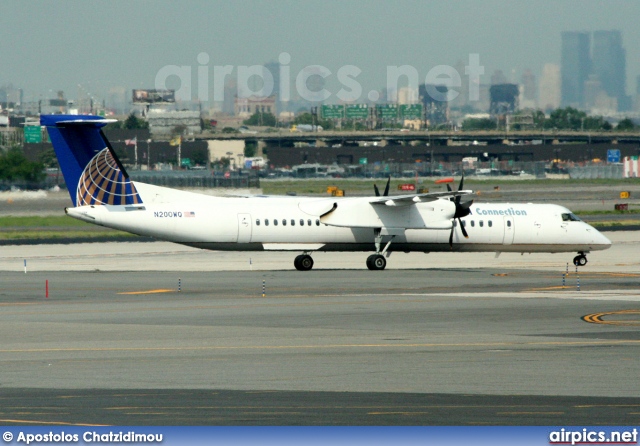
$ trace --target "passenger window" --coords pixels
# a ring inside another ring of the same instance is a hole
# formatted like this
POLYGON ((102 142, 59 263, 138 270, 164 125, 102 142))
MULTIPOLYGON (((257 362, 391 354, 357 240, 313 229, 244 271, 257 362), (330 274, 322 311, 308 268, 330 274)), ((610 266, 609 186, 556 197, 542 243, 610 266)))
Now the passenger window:
POLYGON ((282 225, 285 226, 286 226, 287 222, 287 220, 285 219, 282 220, 282 225))
POLYGON ((482 227, 484 226, 484 224, 483 220, 480 220, 479 222, 479 226, 482 227))
POLYGON ((311 226, 312 224, 310 219, 308 219, 307 222, 308 226, 311 226))
POLYGON ((475 222, 473 219, 471 222, 471 227, 475 227, 475 222))
POLYGON ((300 221, 300 226, 304 226, 304 221, 305 220, 301 219, 300 219, 299 223, 300 221))
POLYGON ((316 221, 316 226, 320 226, 320 222, 318 218, 316 221))
POLYGON ((464 227, 466 227, 467 222, 462 220, 461 220, 463 228, 464 227))
POLYGON ((512 225, 510 220, 508 220, 507 223, 507 227, 511 227, 512 225))
POLYGON ((492 227, 492 222, 490 219, 488 222, 488 226, 491 227, 492 227))
POLYGON ((269 219, 265 219, 265 226, 269 226, 269 219))
POLYGON ((278 220, 276 219, 275 218, 273 223, 275 227, 276 226, 278 225, 278 220))
POLYGON ((295 226, 295 220, 293 219, 291 219, 291 226, 295 226))
POLYGON ((259 226, 260 226, 260 219, 256 219, 256 225, 259 226))

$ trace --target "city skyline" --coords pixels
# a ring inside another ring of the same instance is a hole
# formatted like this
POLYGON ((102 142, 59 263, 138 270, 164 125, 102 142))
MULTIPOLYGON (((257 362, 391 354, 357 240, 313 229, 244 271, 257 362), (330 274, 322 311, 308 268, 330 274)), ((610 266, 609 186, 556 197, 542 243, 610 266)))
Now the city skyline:
POLYGON ((191 66, 195 84, 197 68, 209 68, 209 90, 213 93, 213 66, 265 65, 276 60, 283 52, 290 55, 290 67, 293 74, 311 65, 323 65, 332 72, 325 85, 335 93, 339 88, 335 73, 346 64, 362 70, 357 79, 363 88, 362 99, 371 91, 385 88, 387 66, 414 66, 422 84, 429 70, 439 65, 455 66, 473 53, 477 54, 484 69, 481 82, 487 85, 496 70, 502 70, 507 81, 519 83, 526 69, 541 82, 545 64, 561 64, 561 32, 583 30, 587 32, 619 30, 627 57, 624 91, 634 95, 640 65, 640 33, 632 22, 640 9, 638 2, 622 1, 617 3, 568 1, 560 3, 540 0, 523 5, 494 0, 480 3, 460 0, 445 4, 396 3, 392 8, 385 2, 327 2, 322 5, 282 1, 268 6, 247 1, 232 4, 193 1, 177 6, 169 2, 150 2, 95 4, 74 1, 26 3, 11 1, 0 4, 0 25, 15 40, 3 39, 4 64, 0 76, 0 85, 12 84, 24 90, 24 101, 53 98, 62 89, 70 99, 84 91, 107 101, 114 90, 124 88, 128 97, 132 88, 154 88, 156 74, 166 65, 191 66), (201 52, 210 56, 207 64, 198 63, 201 52))

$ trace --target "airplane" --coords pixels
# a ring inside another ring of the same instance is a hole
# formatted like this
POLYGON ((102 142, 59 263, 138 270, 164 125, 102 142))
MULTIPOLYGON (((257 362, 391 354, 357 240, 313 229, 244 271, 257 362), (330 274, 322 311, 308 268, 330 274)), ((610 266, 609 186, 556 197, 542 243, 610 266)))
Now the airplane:
POLYGON ((294 261, 296 270, 307 271, 313 268, 311 253, 318 251, 343 251, 374 252, 365 259, 369 270, 384 270, 391 252, 490 252, 547 253, 578 252, 573 261, 576 266, 586 266, 588 252, 609 249, 612 242, 590 225, 582 221, 565 207, 551 204, 511 203, 476 203, 463 199, 473 195, 472 191, 463 189, 464 176, 456 190, 428 193, 389 195, 389 180, 382 194, 374 184, 375 195, 364 197, 241 196, 216 197, 132 181, 101 129, 113 121, 99 116, 77 115, 41 115, 41 125, 46 126, 74 205, 65 209, 67 215, 86 222, 202 249, 240 251, 284 251, 299 252, 294 261))

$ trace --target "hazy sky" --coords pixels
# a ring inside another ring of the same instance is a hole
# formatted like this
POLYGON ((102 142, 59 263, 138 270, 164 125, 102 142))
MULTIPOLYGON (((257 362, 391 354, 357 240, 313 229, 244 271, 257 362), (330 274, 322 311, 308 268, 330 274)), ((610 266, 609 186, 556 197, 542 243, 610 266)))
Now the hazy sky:
POLYGON ((509 79, 514 69, 518 81, 524 68, 531 68, 538 77, 545 62, 560 63, 560 31, 621 29, 627 54, 627 93, 635 93, 635 77, 640 74, 640 1, 538 0, 518 1, 495 0, 389 1, 374 0, 222 1, 207 0, 165 1, 41 1, 1 0, 0 5, 0 85, 11 83, 24 89, 26 101, 54 96, 49 91, 64 90, 69 98, 76 97, 78 84, 100 97, 112 86, 131 88, 153 88, 157 72, 165 65, 192 66, 195 86, 199 52, 209 54, 209 80, 213 84, 213 65, 256 65, 277 59, 282 52, 290 53, 292 78, 305 65, 324 65, 334 74, 342 65, 354 65, 363 70, 357 79, 365 92, 385 87, 387 65, 412 65, 418 70, 422 83, 429 69, 437 65, 467 61, 469 53, 478 53, 486 71, 483 81, 487 82, 495 69, 502 69, 509 79))

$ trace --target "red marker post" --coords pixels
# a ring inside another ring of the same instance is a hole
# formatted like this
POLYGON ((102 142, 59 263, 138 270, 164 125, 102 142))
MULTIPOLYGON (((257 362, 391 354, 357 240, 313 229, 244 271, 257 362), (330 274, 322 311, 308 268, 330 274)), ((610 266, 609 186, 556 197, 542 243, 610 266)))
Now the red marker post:
POLYGON ((49 289, 48 280, 46 280, 45 291, 45 298, 49 299, 49 289))

